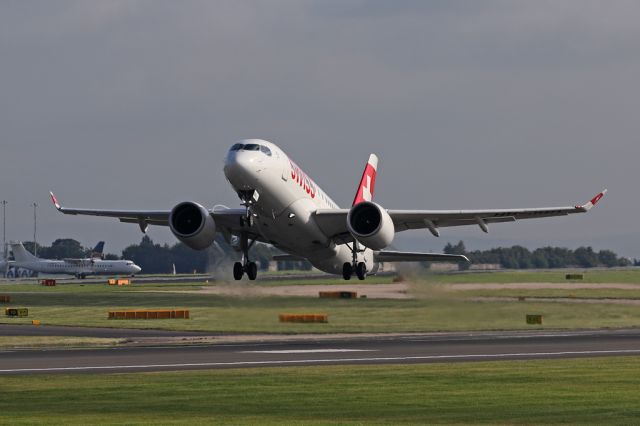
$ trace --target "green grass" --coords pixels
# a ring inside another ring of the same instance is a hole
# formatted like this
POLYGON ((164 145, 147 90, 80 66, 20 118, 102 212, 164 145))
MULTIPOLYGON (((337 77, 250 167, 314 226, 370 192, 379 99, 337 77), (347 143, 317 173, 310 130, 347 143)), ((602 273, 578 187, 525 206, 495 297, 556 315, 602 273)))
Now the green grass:
POLYGON ((126 339, 104 338, 71 337, 67 336, 0 336, 0 348, 4 349, 9 348, 59 347, 112 346, 125 342, 126 339))
POLYGON ((623 283, 640 284, 640 269, 626 269, 624 270, 578 270, 540 271, 531 270, 521 271, 491 272, 477 272, 450 274, 435 274, 429 275, 427 279, 432 282, 449 283, 524 283, 535 282, 558 283, 574 282, 593 283, 623 283), (566 280, 565 275, 569 273, 584 273, 584 280, 566 280))
MULTIPOLYGON (((544 328, 599 328, 640 327, 640 310, 636 306, 601 303, 584 305, 546 302, 475 302, 464 299, 476 296, 547 297, 640 298, 640 286, 635 290, 602 289, 594 285, 592 289, 565 290, 561 289, 529 289, 477 290, 446 292, 444 285, 433 281, 454 280, 497 282, 564 282, 564 272, 511 272, 435 275, 417 280, 410 290, 419 298, 411 300, 358 299, 354 300, 320 299, 316 297, 253 297, 248 287, 244 297, 195 293, 204 283, 161 284, 155 283, 118 287, 101 284, 65 284, 48 288, 35 284, 8 284, 0 286, 0 294, 9 294, 13 297, 10 306, 29 308, 30 317, 24 319, 0 317, 0 323, 29 324, 32 319, 40 319, 43 325, 55 325, 150 328, 236 333, 263 333, 412 332, 513 329, 531 329, 523 322, 526 314, 539 313, 544 316, 544 328), (185 308, 190 310, 192 319, 187 320, 107 320, 108 310, 137 308, 185 308), (303 324, 279 323, 279 313, 325 313, 329 315, 329 324, 303 324)), ((637 270, 588 271, 586 282, 630 282, 632 277, 640 276, 637 270)), ((339 286, 344 281, 337 279, 257 282, 253 285, 327 284, 339 286)), ((379 281, 367 281, 381 283, 392 281, 392 277, 378 277, 379 281)), ((232 285, 246 286, 245 282, 232 285)))
MULTIPOLYGON (((274 286, 303 285, 344 285, 345 281, 341 278, 291 279, 260 281, 249 282, 245 281, 238 282, 225 280, 211 281, 207 283, 200 281, 174 283, 170 282, 137 282, 134 277, 130 286, 110 286, 105 283, 84 283, 79 282, 67 283, 59 283, 55 286, 43 286, 36 283, 12 282, 0 285, 0 294, 6 294, 14 292, 24 292, 55 293, 61 291, 69 291, 85 293, 152 291, 197 291, 204 287, 220 285, 251 286, 256 285, 269 287, 274 286)), ((371 276, 363 283, 368 284, 388 284, 393 282, 394 276, 371 276)), ((362 282, 355 280, 347 284, 362 284, 362 282)))
POLYGON ((329 366, 157 373, 3 376, 0 397, 0 424, 236 424, 274 425, 289 424, 361 425, 369 424, 637 424, 640 414, 640 396, 637 385, 640 369, 640 357, 432 364, 396 366, 329 366))
POLYGON ((455 291, 465 297, 476 297, 480 296, 491 297, 534 297, 557 298, 572 298, 599 299, 609 298, 614 299, 636 299, 640 300, 640 288, 636 290, 599 288, 589 289, 552 289, 547 288, 543 289, 506 289, 502 290, 486 289, 455 291))
POLYGON ((607 304, 571 305, 557 303, 477 302, 462 300, 458 294, 452 296, 437 294, 423 298, 406 300, 368 299, 343 300, 296 297, 236 297, 188 293, 114 291, 103 286, 105 292, 67 292, 63 287, 47 293, 14 293, 12 306, 29 308, 29 318, 14 318, 0 317, 0 323, 29 324, 32 319, 40 319, 43 325, 61 325, 171 329, 242 333, 268 333, 409 332, 514 329, 531 329, 524 321, 526 314, 535 313, 544 314, 544 328, 640 327, 640 310, 636 306, 607 304), (160 309, 185 308, 190 309, 192 319, 154 320, 107 320, 107 313, 110 309, 156 308, 160 309), (329 324, 304 324, 280 323, 277 316, 281 313, 328 313, 329 324))

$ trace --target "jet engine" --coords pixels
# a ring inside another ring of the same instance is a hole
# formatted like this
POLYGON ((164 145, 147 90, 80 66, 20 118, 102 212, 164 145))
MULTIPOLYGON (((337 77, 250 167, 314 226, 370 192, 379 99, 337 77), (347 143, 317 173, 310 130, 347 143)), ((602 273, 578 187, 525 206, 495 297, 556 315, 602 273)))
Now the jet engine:
POLYGON ((364 201, 352 207, 347 216, 347 227, 350 232, 360 243, 369 248, 375 250, 380 250, 390 245, 393 240, 395 232, 395 228, 392 220, 387 211, 377 204, 369 201, 364 201))
POLYGON ((169 226, 173 234, 182 242, 191 248, 197 250, 204 250, 214 242, 216 230, 215 222, 207 210, 200 204, 193 202, 182 202, 174 207, 171 211, 169 218, 169 226))

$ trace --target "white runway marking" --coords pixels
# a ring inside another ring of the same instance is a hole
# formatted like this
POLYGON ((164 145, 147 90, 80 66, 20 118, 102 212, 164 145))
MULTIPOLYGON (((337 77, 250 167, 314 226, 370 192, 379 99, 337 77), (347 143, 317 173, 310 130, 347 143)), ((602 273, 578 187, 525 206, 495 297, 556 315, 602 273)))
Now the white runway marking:
POLYGON ((355 352, 374 352, 378 350, 356 349, 317 349, 295 350, 265 350, 243 351, 239 353, 250 353, 273 354, 295 354, 318 353, 332 353, 355 352))
POLYGON ((168 364, 151 364, 129 365, 62 367, 36 368, 0 369, 0 373, 39 372, 68 372, 98 370, 141 369, 168 368, 211 367, 231 367, 254 366, 318 364, 327 363, 338 363, 342 362, 349 363, 383 362, 421 360, 446 360, 469 359, 498 359, 502 358, 537 357, 571 355, 609 355, 640 354, 640 349, 631 349, 627 350, 612 350, 541 352, 519 353, 485 354, 443 355, 392 357, 348 358, 324 359, 290 360, 250 361, 224 362, 190 363, 168 364))

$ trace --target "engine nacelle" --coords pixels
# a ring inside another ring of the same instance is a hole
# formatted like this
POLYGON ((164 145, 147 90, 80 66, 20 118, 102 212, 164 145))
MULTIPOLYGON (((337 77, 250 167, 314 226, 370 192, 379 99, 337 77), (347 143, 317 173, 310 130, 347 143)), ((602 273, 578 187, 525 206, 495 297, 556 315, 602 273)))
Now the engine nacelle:
POLYGON ((392 220, 387 211, 377 204, 369 201, 364 201, 352 207, 347 216, 347 227, 350 232, 360 243, 369 248, 375 250, 380 250, 390 245, 393 240, 395 233, 395 228, 392 220))
POLYGON ((191 248, 197 250, 204 250, 214 242, 216 230, 215 222, 207 210, 200 204, 193 202, 182 202, 174 207, 171 211, 169 218, 169 226, 173 234, 182 242, 191 248))

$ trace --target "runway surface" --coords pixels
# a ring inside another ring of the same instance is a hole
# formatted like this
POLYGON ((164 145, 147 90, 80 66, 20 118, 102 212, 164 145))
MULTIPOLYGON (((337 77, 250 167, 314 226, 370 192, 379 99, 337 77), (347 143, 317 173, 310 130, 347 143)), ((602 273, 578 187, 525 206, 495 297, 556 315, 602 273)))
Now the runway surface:
POLYGON ((322 341, 314 340, 178 346, 124 347, 103 349, 41 350, 14 350, 0 351, 0 374, 30 374, 83 372, 98 373, 153 371, 172 371, 202 369, 353 364, 393 364, 530 359, 570 358, 604 356, 640 355, 640 330, 617 330, 613 331, 456 333, 383 337, 352 337, 322 341))

